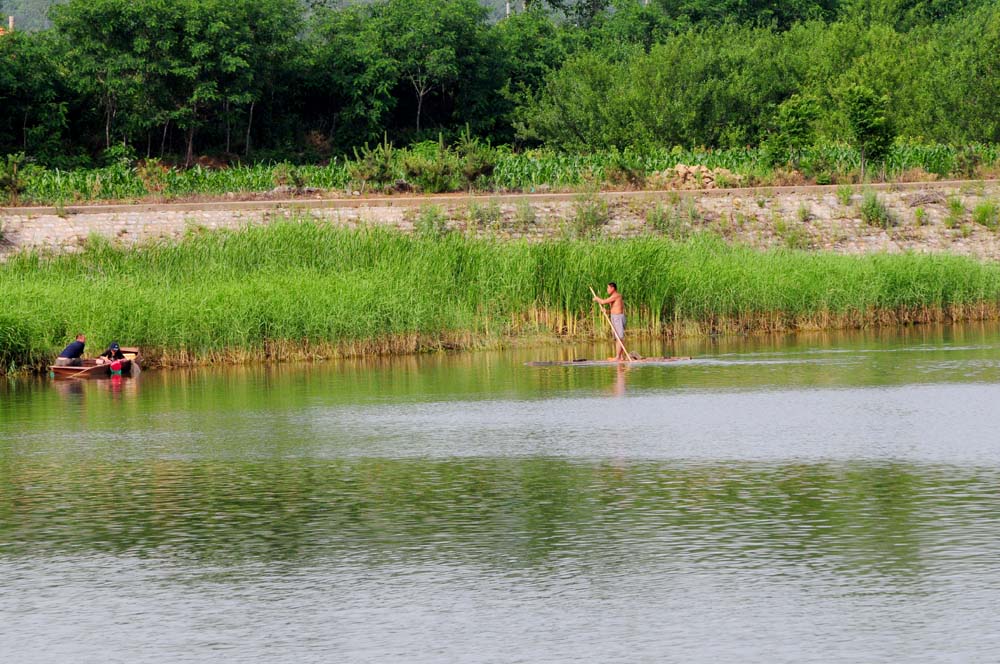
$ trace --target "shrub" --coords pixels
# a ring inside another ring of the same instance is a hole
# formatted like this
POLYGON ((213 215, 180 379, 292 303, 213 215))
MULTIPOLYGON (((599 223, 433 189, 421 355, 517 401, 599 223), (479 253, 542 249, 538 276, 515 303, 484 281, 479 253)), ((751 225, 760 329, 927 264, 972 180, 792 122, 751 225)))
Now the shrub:
POLYGON ((483 142, 471 135, 467 126, 456 147, 456 151, 460 164, 461 176, 463 180, 463 188, 472 189, 483 180, 487 179, 494 173, 498 159, 498 152, 487 142, 483 142))
POLYGON ((491 228, 499 228, 502 222, 502 211, 498 203, 491 201, 484 205, 481 205, 474 202, 469 204, 468 211, 468 218, 475 226, 482 229, 491 228))
POLYGON ((272 179, 275 187, 290 187, 296 191, 301 191, 306 186, 306 179, 302 170, 287 162, 282 162, 275 165, 272 171, 272 179))
POLYGON ((367 142, 363 145, 360 152, 355 147, 354 152, 355 160, 349 168, 349 176, 363 189, 367 186, 382 191, 396 179, 396 152, 392 143, 386 138, 374 148, 369 148, 367 142))
POLYGON ((516 205, 514 218, 516 227, 521 230, 524 230, 531 226, 535 225, 537 221, 535 209, 529 201, 525 200, 521 200, 516 205))
POLYGON ((861 218, 866 224, 886 229, 897 224, 893 214, 875 192, 869 190, 864 193, 860 209, 861 218))
POLYGON ((840 203, 845 207, 850 205, 852 201, 854 192, 852 186, 844 184, 837 187, 836 195, 840 203))
POLYGON ((813 217, 811 209, 806 203, 801 203, 797 210, 797 217, 800 222, 805 223, 809 222, 813 217))
POLYGON ((130 167, 135 163, 137 156, 134 148, 125 144, 117 143, 102 151, 101 156, 101 162, 106 166, 120 165, 130 167))
POLYGON ((736 187, 739 183, 735 178, 726 173, 717 170, 714 177, 715 188, 724 189, 736 187))
POLYGON ((25 159, 25 154, 23 153, 9 154, 6 157, 6 162, 0 161, 0 189, 11 206, 15 206, 19 205, 21 195, 25 187, 25 179, 22 170, 22 166, 25 159))
POLYGON ((415 233, 418 237, 434 239, 444 237, 449 231, 444 213, 440 207, 435 205, 425 205, 420 208, 413 223, 415 233))
POLYGON ((436 142, 427 142, 415 145, 403 154, 402 165, 406 178, 416 184, 423 193, 441 193, 459 190, 462 185, 462 166, 457 155, 445 145, 442 137, 436 142))
POLYGON ((988 200, 980 203, 973 209, 972 217, 974 222, 988 228, 996 230, 1000 222, 1000 208, 995 201, 988 200))
POLYGON ((627 154, 615 150, 609 157, 609 162, 604 170, 604 178, 610 184, 618 186, 630 186, 636 188, 641 188, 645 185, 647 177, 644 168, 629 160, 627 154))
POLYGON ((917 207, 914 211, 914 218, 916 226, 924 226, 929 223, 927 218, 926 211, 923 207, 917 207))
POLYGON ((573 229, 577 237, 586 237, 595 235, 611 221, 607 202, 595 195, 586 195, 578 198, 574 207, 573 229))
POLYGON ((967 146, 955 152, 954 165, 952 173, 963 178, 968 179, 974 178, 977 174, 982 161, 982 158, 974 146, 967 146))
POLYGON ((684 203, 685 209, 685 215, 691 224, 695 224, 701 221, 702 217, 701 212, 696 202, 693 198, 687 198, 684 203))
POLYGON ((684 239, 690 235, 690 229, 684 222, 678 212, 676 207, 668 207, 658 204, 646 212, 646 223, 655 232, 674 239, 684 239))
POLYGON ((960 226, 964 219, 966 211, 964 204, 960 197, 956 196, 950 196, 947 202, 948 214, 945 220, 946 227, 953 228, 960 226))
POLYGON ((774 232, 788 248, 799 250, 811 248, 811 239, 807 230, 801 223, 789 222, 779 216, 774 219, 773 226, 774 232))
POLYGON ((159 159, 148 159, 139 164, 136 168, 136 174, 142 183, 147 193, 158 197, 164 191, 166 184, 167 168, 163 166, 159 159))

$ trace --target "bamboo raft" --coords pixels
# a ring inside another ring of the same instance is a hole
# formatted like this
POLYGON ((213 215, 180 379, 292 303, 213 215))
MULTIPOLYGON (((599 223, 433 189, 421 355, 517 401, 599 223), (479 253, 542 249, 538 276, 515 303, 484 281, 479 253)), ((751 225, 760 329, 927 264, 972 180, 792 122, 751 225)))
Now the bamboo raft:
POLYGON ((594 360, 583 358, 565 361, 534 361, 526 362, 524 365, 534 367, 561 366, 582 366, 586 367, 593 366, 644 366, 648 365, 652 366, 663 365, 692 360, 692 357, 651 357, 628 360, 594 360))

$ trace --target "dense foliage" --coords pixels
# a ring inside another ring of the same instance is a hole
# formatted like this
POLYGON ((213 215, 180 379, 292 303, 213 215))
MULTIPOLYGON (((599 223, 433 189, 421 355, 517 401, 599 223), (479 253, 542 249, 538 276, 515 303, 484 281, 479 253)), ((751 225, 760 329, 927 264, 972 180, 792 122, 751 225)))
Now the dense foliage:
MULTIPOLYGON (((72 0, 52 7, 50 29, 0 36, 0 154, 25 152, 29 162, 65 168, 107 165, 151 156, 189 164, 199 155, 257 160, 325 161, 387 138, 398 145, 439 137, 455 141, 462 131, 491 142, 583 152, 631 149, 768 147, 777 162, 794 161, 802 147, 841 140, 879 162, 897 136, 919 142, 957 145, 1000 142, 1000 6, 988 0, 700 0, 557 0, 510 3, 515 11, 505 18, 474 0, 383 0, 354 4, 292 0, 72 0)), ((37 2, 6 0, 8 10, 37 12, 37 2)))

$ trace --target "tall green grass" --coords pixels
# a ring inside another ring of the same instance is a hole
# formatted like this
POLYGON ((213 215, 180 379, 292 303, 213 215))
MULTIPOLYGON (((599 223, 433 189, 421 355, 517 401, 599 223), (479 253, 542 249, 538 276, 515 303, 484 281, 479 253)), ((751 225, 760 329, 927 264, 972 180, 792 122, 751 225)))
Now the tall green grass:
MULTIPOLYGON (((153 196, 171 199, 194 196, 219 196, 230 193, 261 193, 284 183, 290 173, 304 186, 327 190, 354 188, 367 190, 363 183, 351 179, 363 155, 352 159, 336 159, 323 166, 293 166, 283 163, 237 165, 222 169, 208 169, 198 166, 188 169, 167 168, 152 186, 142 167, 121 163, 104 168, 72 171, 50 170, 32 166, 23 170, 24 189, 20 199, 27 204, 53 204, 107 200, 132 200, 153 196)), ((766 150, 751 148, 720 150, 653 149, 571 154, 543 149, 515 152, 506 147, 492 148, 477 145, 475 154, 489 165, 479 164, 473 188, 492 191, 526 191, 619 185, 623 172, 640 179, 680 164, 725 168, 743 176, 745 184, 782 185, 785 171, 774 166, 766 150)), ((1000 169, 1000 145, 949 146, 896 143, 888 155, 885 171, 890 181, 916 169, 942 177, 971 177, 964 165, 973 154, 977 168, 1000 169)), ((457 171, 432 185, 425 181, 436 153, 423 143, 410 148, 392 149, 383 167, 389 182, 401 180, 436 191, 456 189, 463 180, 457 171), (410 173, 418 161, 422 167, 410 173)), ((839 144, 825 144, 804 150, 798 160, 801 172, 817 181, 855 178, 860 171, 860 156, 855 149, 839 144)), ((468 159, 461 161, 453 149, 441 147, 439 157, 454 162, 450 168, 469 167, 468 159)))
POLYGON ((902 254, 855 257, 788 251, 760 252, 701 235, 679 242, 660 237, 599 241, 562 239, 537 242, 482 239, 455 234, 417 236, 380 228, 346 229, 309 221, 293 221, 239 231, 195 234, 178 244, 158 244, 135 250, 93 240, 77 255, 16 254, 0 267, 0 356, 7 366, 40 363, 40 350, 51 356, 78 330, 87 333, 92 346, 115 341, 143 346, 147 353, 167 360, 316 357, 334 354, 412 351, 437 345, 472 345, 509 336, 587 334, 604 329, 587 290, 615 279, 628 300, 631 331, 645 334, 766 331, 995 317, 1000 303, 1000 267, 954 256, 902 254))

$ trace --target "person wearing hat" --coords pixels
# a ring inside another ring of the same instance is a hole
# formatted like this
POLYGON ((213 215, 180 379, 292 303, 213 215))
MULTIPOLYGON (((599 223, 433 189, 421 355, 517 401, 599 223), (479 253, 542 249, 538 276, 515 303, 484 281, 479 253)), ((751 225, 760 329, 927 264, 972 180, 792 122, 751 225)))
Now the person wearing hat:
POLYGON ((125 359, 125 356, 117 342, 112 342, 106 351, 99 356, 98 361, 102 364, 110 363, 116 360, 121 360, 125 359))

